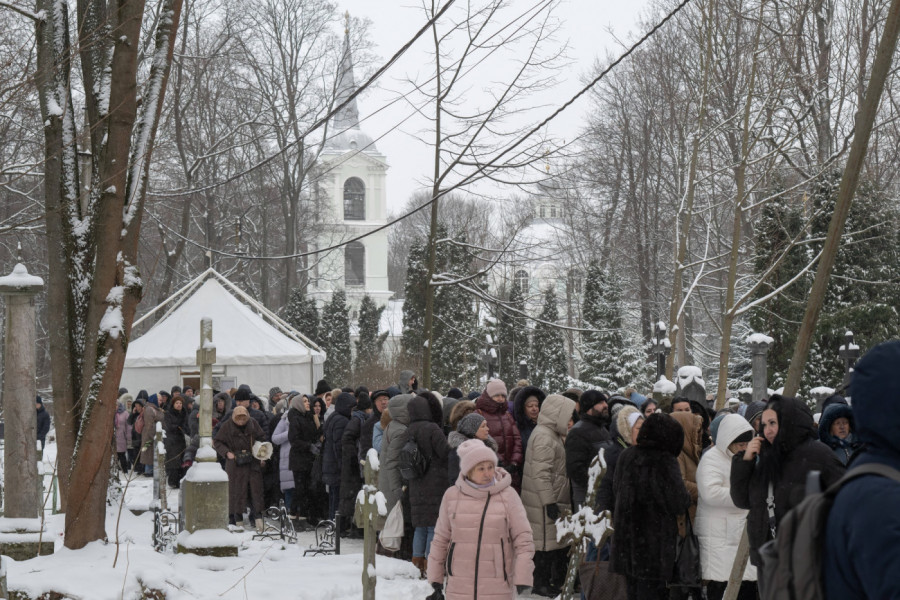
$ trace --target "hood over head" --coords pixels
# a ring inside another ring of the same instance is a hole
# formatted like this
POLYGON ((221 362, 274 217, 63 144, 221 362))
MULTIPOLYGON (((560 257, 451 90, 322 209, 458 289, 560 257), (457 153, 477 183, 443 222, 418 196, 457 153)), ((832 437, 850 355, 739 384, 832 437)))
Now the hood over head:
POLYGON ((632 414, 640 414, 640 411, 636 408, 632 406, 626 406, 618 411, 615 421, 615 427, 619 437, 620 437, 629 445, 634 445, 634 441, 631 436, 631 428, 628 424, 628 417, 632 414))
POLYGON ((889 404, 886 411, 885 399, 894 404, 900 395, 900 341, 895 340, 877 345, 864 355, 855 365, 850 387, 853 404, 853 410, 858 439, 868 445, 869 449, 900 455, 900 411, 889 404))
POLYGON ((524 429, 531 425, 525 414, 525 404, 531 398, 537 398, 539 407, 541 407, 547 395, 539 388, 534 386, 527 386, 519 389, 514 402, 513 415, 516 422, 520 429, 524 429))
POLYGON ((823 411, 818 425, 819 439, 825 444, 832 445, 836 442, 836 438, 830 432, 833 422, 839 418, 846 418, 849 422, 851 434, 855 434, 856 430, 853 409, 848 404, 834 403, 823 411))
POLYGON ((396 421, 407 427, 410 423, 409 406, 408 408, 409 403, 415 396, 411 394, 402 394, 391 398, 388 404, 388 410, 392 421, 396 421))
POLYGON ((766 410, 774 410, 778 415, 778 433, 775 439, 775 445, 778 451, 783 455, 787 454, 808 439, 818 439, 818 433, 811 410, 805 403, 791 397, 784 397, 775 393, 770 399, 766 406, 766 410))
POLYGON ((429 401, 426 397, 419 395, 409 400, 407 407, 409 422, 410 424, 416 422, 422 421, 433 422, 433 415, 429 401))
POLYGON ((397 386, 402 394, 409 394, 413 390, 410 386, 409 381, 411 378, 415 377, 415 373, 410 370, 404 370, 399 373, 398 379, 397 386))
POLYGON ((760 401, 752 401, 747 407, 744 413, 744 417, 750 424, 757 417, 761 416, 762 412, 764 411, 766 406, 766 402, 760 401))
POLYGON ((681 425, 669 415, 664 413, 655 413, 647 417, 639 433, 637 443, 638 447, 645 449, 657 450, 666 452, 676 457, 681 453, 684 443, 684 431, 681 425))
POLYGON ((834 404, 848 405, 847 400, 842 396, 838 394, 833 394, 823 401, 821 409, 823 414, 828 407, 834 404))
POLYGON ((727 449, 737 438, 747 433, 754 435, 753 429, 747 420, 739 415, 733 414, 725 414, 719 423, 716 441, 714 448, 725 454, 730 459, 734 454, 727 449))
POLYGON ((356 397, 352 393, 342 392, 337 397, 335 404, 334 402, 336 412, 346 417, 350 417, 353 409, 357 403, 356 397))
POLYGON ((552 394, 545 399, 538 418, 538 425, 543 425, 555 431, 561 436, 565 436, 568 432, 568 425, 573 416, 576 406, 575 401, 558 394, 552 394))
POLYGON ((293 391, 289 397, 289 408, 294 409, 301 413, 301 414, 305 414, 307 411, 304 405, 304 396, 293 391))
POLYGON ((671 414, 672 418, 677 421, 684 431, 684 439, 682 448, 683 452, 697 462, 699 461, 702 446, 700 436, 702 428, 702 418, 698 415, 686 412, 676 412, 671 414))

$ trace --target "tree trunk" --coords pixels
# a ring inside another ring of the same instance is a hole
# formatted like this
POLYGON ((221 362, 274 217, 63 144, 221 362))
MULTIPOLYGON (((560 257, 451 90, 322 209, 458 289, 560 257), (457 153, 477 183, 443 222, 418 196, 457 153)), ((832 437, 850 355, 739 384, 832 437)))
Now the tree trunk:
POLYGON ((865 100, 856 116, 856 127, 847 163, 844 169, 834 210, 810 294, 806 310, 797 339, 784 388, 784 396, 796 396, 808 356, 819 315, 823 306, 825 294, 848 213, 856 190, 868 147, 869 140, 887 76, 890 71, 900 29, 900 0, 892 0, 874 62, 865 100))

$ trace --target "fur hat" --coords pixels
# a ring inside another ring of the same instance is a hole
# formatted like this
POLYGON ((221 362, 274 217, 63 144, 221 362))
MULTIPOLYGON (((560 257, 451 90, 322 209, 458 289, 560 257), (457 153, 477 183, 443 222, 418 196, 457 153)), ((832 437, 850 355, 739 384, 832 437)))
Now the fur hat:
POLYGON ((492 462, 496 468, 498 459, 496 453, 480 440, 476 439, 472 439, 464 442, 456 449, 460 459, 460 473, 466 475, 476 466, 482 462, 492 462))
POLYGON ((448 397, 453 398, 458 400, 463 398, 463 394, 461 390, 458 388, 454 387, 449 390, 447 394, 448 397))
POLYGON ((468 438, 474 438, 476 433, 485 419, 483 416, 474 412, 463 417, 459 422, 456 429, 458 432, 464 435, 468 438))
POLYGON ((315 390, 314 395, 318 396, 329 392, 332 389, 325 379, 322 379, 317 382, 315 390))
POLYGON ((496 379, 491 379, 487 384, 485 389, 487 393, 488 397, 492 398, 496 395, 501 394, 508 397, 507 389, 505 384, 502 380, 496 379))
POLYGON ((235 402, 246 401, 250 401, 252 394, 249 388, 240 387, 235 394, 234 398, 235 402))
POLYGON ((680 454, 684 443, 684 431, 681 425, 672 416, 662 413, 654 413, 645 420, 638 437, 637 444, 641 448, 657 450, 666 452, 676 457, 680 454))
POLYGON ((618 405, 621 407, 617 412, 614 423, 619 436, 630 445, 634 445, 635 441, 631 437, 631 430, 633 426, 633 421, 631 423, 632 415, 641 416, 640 410, 632 406, 618 405))

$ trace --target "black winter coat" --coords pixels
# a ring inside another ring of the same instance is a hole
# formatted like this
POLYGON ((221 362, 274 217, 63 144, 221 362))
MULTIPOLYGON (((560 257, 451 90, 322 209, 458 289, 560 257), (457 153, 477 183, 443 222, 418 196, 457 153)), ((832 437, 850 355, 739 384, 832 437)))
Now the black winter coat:
POLYGON ((323 482, 330 486, 339 486, 341 482, 342 452, 342 440, 345 429, 349 422, 352 410, 357 400, 351 393, 341 393, 334 404, 335 412, 326 420, 324 428, 324 439, 322 463, 323 482))
POLYGON ((449 446, 439 423, 434 422, 434 416, 426 398, 418 396, 409 401, 408 407, 410 422, 407 431, 410 440, 415 442, 428 462, 428 468, 423 476, 409 481, 409 495, 411 506, 411 519, 413 527, 430 527, 436 525, 444 493, 449 486, 447 471, 449 446))
POLYGON ((581 420, 570 429, 565 442, 566 467, 567 475, 572 487, 573 501, 580 506, 584 503, 588 480, 588 471, 592 460, 597 455, 601 445, 611 439, 608 427, 609 420, 603 418, 582 413, 581 420))
POLYGON ((628 446, 621 438, 617 437, 617 439, 609 441, 603 443, 601 447, 605 450, 604 457, 607 467, 606 473, 602 479, 599 487, 595 505, 598 511, 608 510, 613 513, 615 506, 615 502, 614 483, 618 460, 622 453, 628 446))
POLYGON ((176 412, 173 408, 173 403, 167 407, 163 421, 163 428, 165 432, 164 446, 166 450, 166 461, 167 467, 180 467, 183 460, 183 454, 187 445, 185 435, 189 436, 190 432, 188 424, 188 413, 184 408, 176 412))
POLYGON ((758 567, 762 564, 758 550, 770 537, 769 520, 766 499, 768 495, 768 473, 778 474, 773 483, 776 522, 780 522, 784 515, 804 499, 808 472, 815 470, 820 471, 823 488, 829 487, 843 475, 845 469, 830 448, 815 439, 817 433, 811 412, 805 404, 795 399, 774 395, 766 408, 781 405, 776 410, 779 414, 779 430, 774 446, 763 440, 761 456, 756 460, 746 462, 742 451, 732 458, 730 496, 737 508, 750 509, 747 522, 751 563, 758 567))
POLYGON ((37 423, 37 439, 43 441, 50 430, 51 422, 50 416, 47 410, 42 406, 36 411, 37 423))
POLYGON ((289 467, 291 471, 308 473, 312 467, 315 458, 311 447, 318 443, 320 432, 310 411, 300 411, 292 407, 288 412, 288 436, 291 446, 289 457, 289 467))
POLYGON ((643 425, 638 445, 624 449, 618 459, 614 482, 615 506, 613 517, 614 534, 612 542, 611 567, 613 571, 633 578, 661 581, 670 581, 673 572, 678 526, 678 517, 686 512, 692 501, 684 485, 677 459, 683 444, 683 431, 680 425, 668 415, 658 413, 650 416, 643 425))
POLYGON ((381 413, 374 409, 372 415, 362 424, 360 433, 358 454, 359 460, 364 462, 369 449, 373 448, 374 426, 381 421, 381 413))
POLYGON ((362 425, 368 420, 369 415, 362 411, 354 410, 343 434, 342 441, 342 459, 340 489, 341 499, 339 508, 341 515, 354 515, 356 497, 362 486, 362 473, 358 458, 359 454, 358 444, 360 439, 362 425))

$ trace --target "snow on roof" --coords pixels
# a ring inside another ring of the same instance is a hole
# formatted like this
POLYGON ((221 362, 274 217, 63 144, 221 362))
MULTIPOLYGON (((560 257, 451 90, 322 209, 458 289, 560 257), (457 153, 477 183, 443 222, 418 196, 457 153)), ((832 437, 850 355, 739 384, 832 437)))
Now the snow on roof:
POLYGON ((213 319, 213 342, 217 351, 217 364, 236 365, 293 364, 324 361, 324 354, 299 341, 299 335, 288 326, 265 319, 230 292, 216 278, 209 278, 142 336, 129 343, 124 367, 196 366, 196 352, 200 344, 200 322, 205 316, 213 319))

